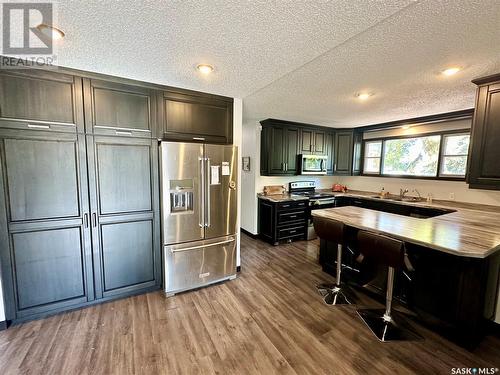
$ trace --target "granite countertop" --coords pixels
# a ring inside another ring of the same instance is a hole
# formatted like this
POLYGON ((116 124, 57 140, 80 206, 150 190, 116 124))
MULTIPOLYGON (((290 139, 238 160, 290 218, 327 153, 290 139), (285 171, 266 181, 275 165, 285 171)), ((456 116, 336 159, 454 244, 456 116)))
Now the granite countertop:
MULTIPOLYGON (((443 215, 425 219, 410 217, 353 206, 349 206, 316 210, 312 211, 312 216, 341 221, 350 226, 383 234, 409 242, 459 256, 478 258, 485 258, 500 249, 500 208, 496 208, 496 212, 481 209, 476 204, 476 209, 455 207, 456 211, 443 215)), ((426 206, 450 208, 450 205, 428 204, 426 206)), ((424 204, 404 202, 408 204, 421 206, 424 204)))
POLYGON ((294 195, 286 193, 287 194, 269 195, 265 195, 261 193, 257 194, 260 199, 268 200, 272 202, 280 202, 293 201, 308 200, 309 198, 304 196, 294 195))

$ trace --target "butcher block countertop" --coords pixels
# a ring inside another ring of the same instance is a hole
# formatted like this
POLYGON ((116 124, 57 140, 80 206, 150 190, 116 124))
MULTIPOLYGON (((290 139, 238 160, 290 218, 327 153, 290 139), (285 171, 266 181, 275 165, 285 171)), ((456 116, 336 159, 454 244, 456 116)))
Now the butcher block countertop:
MULTIPOLYGON (((492 254, 500 249, 500 208, 492 208, 486 205, 484 210, 480 209, 481 205, 476 205, 477 209, 463 208, 474 205, 462 204, 441 204, 411 203, 412 205, 439 208, 452 208, 457 211, 439 216, 424 219, 400 215, 352 206, 312 210, 313 217, 320 217, 344 222, 348 226, 379 233, 426 247, 459 256, 478 258, 485 258, 492 254)), ((345 195, 356 196, 363 196, 364 194, 351 193, 345 195)))

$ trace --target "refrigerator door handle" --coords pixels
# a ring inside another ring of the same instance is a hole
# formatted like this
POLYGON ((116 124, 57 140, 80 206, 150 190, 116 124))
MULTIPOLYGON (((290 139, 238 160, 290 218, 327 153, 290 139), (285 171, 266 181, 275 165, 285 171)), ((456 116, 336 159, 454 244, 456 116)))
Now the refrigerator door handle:
POLYGON ((200 167, 200 184, 201 188, 200 201, 200 216, 199 227, 202 228, 206 225, 204 224, 205 216, 205 176, 204 163, 204 159, 203 157, 199 157, 200 167))
POLYGON ((211 202, 210 195, 210 188, 211 180, 210 182, 211 170, 211 163, 210 158, 206 158, 207 163, 207 167, 206 188, 206 215, 205 226, 210 228, 211 224, 211 218, 210 220, 211 213, 211 209, 210 200, 211 202))
POLYGON ((175 249, 170 249, 171 254, 172 253, 175 253, 180 252, 194 250, 209 247, 216 246, 228 243, 234 242, 236 240, 233 238, 226 240, 208 244, 206 245, 200 245, 183 248, 175 249))

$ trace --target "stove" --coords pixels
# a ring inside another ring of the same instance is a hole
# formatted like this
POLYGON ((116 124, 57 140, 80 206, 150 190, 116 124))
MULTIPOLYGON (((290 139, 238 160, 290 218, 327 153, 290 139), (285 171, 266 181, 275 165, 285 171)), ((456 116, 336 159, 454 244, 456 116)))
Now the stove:
POLYGON ((336 206, 335 194, 326 192, 317 192, 315 182, 313 181, 298 181, 289 183, 289 194, 304 196, 309 198, 308 227, 307 236, 307 240, 309 240, 317 238, 312 221, 311 211, 315 209, 331 208, 336 206))

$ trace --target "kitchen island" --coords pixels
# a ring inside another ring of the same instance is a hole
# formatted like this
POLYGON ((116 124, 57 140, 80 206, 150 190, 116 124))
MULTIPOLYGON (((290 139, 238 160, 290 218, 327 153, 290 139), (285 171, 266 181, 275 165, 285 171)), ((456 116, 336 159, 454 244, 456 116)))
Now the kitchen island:
MULTIPOLYGON (((311 216, 345 222, 350 247, 344 249, 343 264, 344 279, 369 293, 382 296, 385 291, 385 269, 367 259, 361 263, 357 262, 356 233, 361 229, 397 238, 405 242, 412 268, 399 271, 396 280, 396 298, 423 321, 430 324, 455 341, 466 347, 473 347, 481 340, 485 327, 485 318, 492 319, 495 313, 498 290, 500 255, 500 211, 492 209, 471 209, 459 204, 445 207, 446 211, 434 217, 422 218, 384 212, 384 204, 373 209, 367 208, 378 198, 368 197, 355 205, 351 205, 354 194, 349 194, 350 200, 344 206, 313 211, 311 216)), ((336 245, 321 239, 320 260, 323 270, 334 275, 336 267, 335 260, 336 245)), ((439 204, 398 203, 397 205, 432 209, 445 208, 439 204)))

